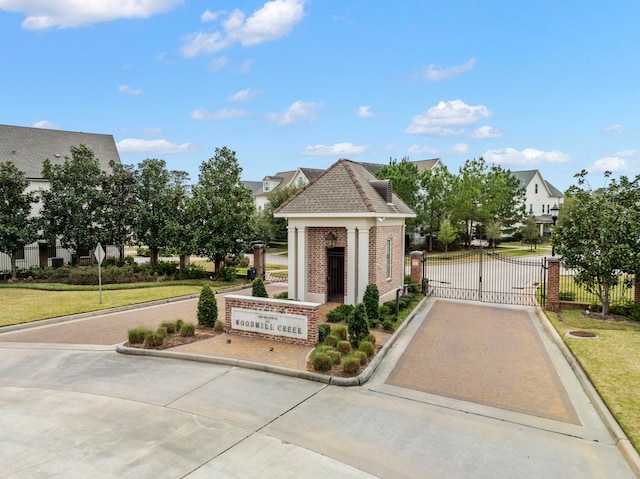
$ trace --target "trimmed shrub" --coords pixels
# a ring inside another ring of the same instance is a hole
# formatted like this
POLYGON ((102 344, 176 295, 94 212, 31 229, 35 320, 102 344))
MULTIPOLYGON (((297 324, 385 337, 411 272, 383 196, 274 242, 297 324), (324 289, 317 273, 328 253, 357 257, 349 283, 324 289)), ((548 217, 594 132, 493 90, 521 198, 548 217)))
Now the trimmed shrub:
POLYGON ((352 349, 351 343, 348 341, 339 341, 337 345, 337 350, 341 353, 346 355, 351 353, 352 349))
POLYGON ((421 288, 421 284, 420 283, 411 282, 408 286, 408 292, 411 293, 415 294, 419 292, 421 288))
POLYGON ((326 317, 328 322, 348 321, 348 318, 352 315, 353 311, 353 306, 345 304, 341 304, 329 312, 327 313, 326 317))
POLYGON ((261 278, 257 277, 252 282, 252 296, 255 297, 260 297, 267 298, 269 297, 263 280, 261 278))
POLYGON ((366 309, 364 304, 360 303, 355 307, 353 315, 349 318, 348 325, 348 330, 349 340, 353 347, 357 347, 360 342, 368 336, 369 332, 366 309))
POLYGON ((180 332, 181 329, 184 323, 185 322, 181 319, 177 319, 175 323, 175 328, 177 332, 180 332))
POLYGON ((287 291, 283 291, 283 292, 275 294, 274 294, 273 298, 276 299, 280 299, 285 300, 289 299, 288 297, 288 293, 287 291))
POLYGON ((142 344, 145 338, 148 334, 152 333, 152 329, 145 327, 136 327, 138 328, 128 329, 128 340, 130 344, 142 344))
POLYGON ((376 329, 380 323, 380 320, 373 319, 375 320, 369 319, 368 324, 369 322, 369 328, 372 329, 376 329))
POLYGON ((323 352, 319 352, 313 356, 311 361, 314 369, 318 371, 326 371, 330 370, 333 365, 333 360, 330 354, 323 352))
POLYGON ((379 302, 380 300, 378 288, 375 284, 368 284, 365 290, 363 298, 363 303, 365 307, 366 313, 369 320, 379 320, 379 302))
POLYGON ((180 274, 185 278, 190 279, 201 279, 206 277, 207 273, 206 269, 202 266, 197 264, 190 264, 180 270, 180 274))
POLYGON ((165 328, 168 334, 172 334, 176 332, 176 326, 175 322, 172 322, 166 321, 162 323, 161 324, 160 326, 165 328))
POLYGON ((376 344, 377 339, 375 335, 376 334, 371 333, 367 336, 366 340, 375 346, 376 344))
POLYGON ((331 334, 331 328, 329 324, 324 323, 319 325, 318 329, 319 333, 319 343, 324 343, 326 338, 331 334))
POLYGON ((218 320, 215 321, 214 326, 213 328, 215 332, 224 332, 225 326, 225 325, 223 321, 218 319, 218 320))
POLYGON ((368 357, 372 357, 375 353, 375 345, 368 341, 362 341, 358 347, 358 351, 361 351, 365 353, 368 357))
POLYGON ((346 326, 341 325, 334 328, 332 328, 332 334, 336 336, 339 340, 346 340, 348 336, 348 330, 346 326))
POLYGON ((225 266, 221 268, 220 273, 220 277, 223 281, 227 282, 231 282, 235 280, 236 278, 236 268, 234 267, 229 266, 225 266))
POLYGON ((394 331, 395 329, 395 321, 393 321, 389 319, 388 319, 384 321, 383 322, 383 329, 386 331, 394 331))
POLYGON ((198 324, 209 327, 213 327, 218 317, 217 301, 213 292, 209 286, 205 284, 202 288, 199 299, 197 313, 198 324))
POLYGON ((161 336, 162 336, 163 339, 166 338, 168 333, 167 328, 161 326, 157 329, 156 333, 161 336))
POLYGON ((390 312, 395 313, 396 305, 396 301, 394 300, 390 301, 387 301, 383 303, 383 307, 385 307, 386 306, 389 310, 390 312))
POLYGON ((333 351, 328 351, 328 353, 332 358, 333 364, 336 365, 341 363, 342 354, 338 351, 332 350, 333 351))
POLYGON ((572 291, 561 291, 559 294, 559 300, 562 301, 574 301, 575 299, 575 293, 572 291))
POLYGON ((179 262, 169 261, 159 261, 153 271, 156 272, 160 275, 170 276, 171 277, 175 277, 178 273, 179 262))
POLYGON ((357 357, 352 356, 344 359, 343 364, 343 372, 347 374, 355 374, 359 372, 361 364, 357 357))
POLYGON ((188 337, 196 335, 195 334, 195 324, 191 323, 184 323, 181 328, 180 331, 180 336, 184 337, 188 337))
POLYGON ((368 361, 368 357, 366 353, 362 351, 357 351, 354 353, 354 357, 358 358, 359 361, 361 366, 364 366, 368 361))
POLYGON ((337 347, 339 340, 339 338, 332 334, 328 334, 325 338, 323 342, 325 345, 333 347, 337 347))

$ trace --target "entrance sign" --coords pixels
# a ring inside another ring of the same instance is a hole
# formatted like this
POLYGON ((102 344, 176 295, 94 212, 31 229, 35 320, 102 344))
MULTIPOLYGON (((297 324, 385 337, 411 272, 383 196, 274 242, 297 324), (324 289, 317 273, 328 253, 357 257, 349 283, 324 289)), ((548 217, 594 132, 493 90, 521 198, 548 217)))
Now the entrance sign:
POLYGON ((240 308, 232 308, 231 315, 231 325, 233 329, 255 332, 277 336, 281 336, 300 339, 307 339, 308 330, 307 327, 307 317, 302 315, 279 313, 268 311, 259 311, 240 308))

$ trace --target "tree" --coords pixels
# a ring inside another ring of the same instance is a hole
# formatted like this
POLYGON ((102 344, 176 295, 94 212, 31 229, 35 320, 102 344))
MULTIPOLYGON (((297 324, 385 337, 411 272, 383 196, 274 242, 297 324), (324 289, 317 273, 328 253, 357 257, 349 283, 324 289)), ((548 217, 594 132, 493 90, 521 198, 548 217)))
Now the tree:
POLYGON ((267 298, 269 297, 264 283, 262 279, 260 278, 255 278, 252 282, 252 296, 255 297, 262 297, 267 298))
POLYGON ((420 177, 418 197, 416 208, 417 217, 416 222, 429 237, 429 251, 433 251, 433 241, 434 233, 438 232, 441 221, 446 213, 448 207, 451 203, 452 186, 454 181, 454 176, 450 173, 446 167, 438 167, 433 169, 424 171, 420 177))
POLYGON ((495 221, 490 222, 486 225, 485 232, 487 238, 490 242, 490 247, 495 248, 498 240, 502 239, 503 229, 502 223, 498 220, 493 220, 495 221))
POLYGON ((419 185, 417 180, 419 177, 418 167, 405 156, 399 162, 395 159, 390 158, 390 164, 384 166, 377 172, 376 176, 380 179, 387 179, 392 181, 394 192, 409 206, 415 210, 417 204, 419 185))
POLYGON ((267 197, 268 201, 263 210, 258 212, 257 225, 260 229, 261 236, 265 242, 271 239, 286 239, 288 236, 287 227, 288 223, 286 218, 275 218, 272 213, 282 204, 297 192, 299 188, 294 185, 290 185, 282 188, 277 188, 269 193, 267 197))
POLYGON ((235 152, 226 147, 216 148, 214 157, 200 165, 199 183, 192 188, 194 209, 196 253, 209 258, 214 264, 216 277, 219 278, 222 265, 225 257, 241 254, 245 246, 253 236, 255 230, 253 222, 255 208, 251 192, 241 181, 241 169, 235 156, 235 152))
POLYGON ((124 259, 124 246, 131 243, 133 228, 135 221, 135 210, 138 199, 137 190, 137 182, 134 167, 129 165, 123 165, 112 160, 110 164, 111 174, 104 177, 102 189, 106 197, 104 208, 104 236, 107 243, 118 246, 120 261, 124 259))
POLYGON ((205 284, 202 288, 199 298, 197 309, 198 324, 209 327, 213 327, 218 317, 217 301, 214 294, 209 285, 205 284))
POLYGON ((512 234, 516 225, 521 223, 525 216, 525 207, 526 189, 514 175, 508 169, 504 169, 500 166, 493 165, 484 175, 483 182, 481 206, 483 219, 486 227, 492 224, 500 224, 502 231, 508 234, 512 234))
POLYGON ((44 236, 50 244, 55 245, 58 238, 63 247, 81 254, 90 251, 97 243, 105 240, 105 223, 104 210, 108 199, 102 188, 106 174, 101 170, 92 150, 84 145, 71 147, 71 158, 65 156, 63 164, 54 165, 49 159, 44 160, 42 175, 50 184, 49 189, 42 192, 41 224, 44 236))
POLYGON ((483 177, 485 168, 485 164, 483 158, 466 161, 455 178, 452 187, 452 201, 450 205, 450 217, 453 224, 464 223, 464 236, 467 247, 471 246, 471 241, 474 229, 477 223, 481 223, 484 219, 481 214, 481 203, 483 187, 483 177))
POLYGON ((11 263, 11 277, 16 280, 16 262, 18 250, 31 243, 37 239, 37 223, 31 216, 32 205, 37 199, 36 193, 27 191, 29 183, 24 174, 13 163, 9 162, 0 162, 0 251, 8 255, 11 263))
MULTIPOLYGON (((609 314, 610 290, 619 283, 623 274, 638 274, 640 270, 640 175, 631 180, 624 176, 618 181, 612 179, 606 187, 595 191, 589 186, 586 180, 587 172, 583 171, 577 175, 578 185, 571 186, 566 193, 568 200, 564 206, 552 236, 552 240, 555 251, 562 259, 565 266, 575 270, 574 281, 599 298, 602 304, 602 311, 604 315, 609 314)), ((605 177, 610 178, 610 173, 606 172, 605 177)))
POLYGON ((179 203, 180 192, 184 187, 184 182, 188 180, 188 175, 181 171, 167 171, 165 160, 155 159, 146 159, 138 165, 136 173, 138 196, 138 200, 135 207, 135 217, 134 232, 137 242, 149 248, 151 264, 155 267, 157 265, 160 248, 168 247, 176 233, 174 222, 179 203))
POLYGON ((446 253, 448 250, 448 245, 454 241, 457 236, 457 232, 451 223, 448 217, 442 219, 440 224, 440 228, 438 234, 438 241, 444 244, 446 253))
POLYGON ((537 224, 533 215, 530 215, 527 219, 526 223, 521 228, 522 241, 530 245, 530 249, 532 250, 534 246, 539 242, 540 236, 537 224))
POLYGON ((379 291, 376 285, 377 284, 369 283, 365 289, 363 300, 368 319, 376 321, 380 319, 379 308, 380 299, 379 295, 379 291))

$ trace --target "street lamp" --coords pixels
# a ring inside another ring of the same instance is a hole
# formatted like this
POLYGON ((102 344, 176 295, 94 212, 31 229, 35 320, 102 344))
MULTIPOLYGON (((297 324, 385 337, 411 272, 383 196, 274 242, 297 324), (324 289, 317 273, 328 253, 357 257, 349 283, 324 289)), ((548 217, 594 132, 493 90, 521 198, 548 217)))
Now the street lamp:
MULTIPOLYGON (((555 228, 558 217, 559 210, 560 210, 556 203, 554 203, 553 207, 550 208, 551 217, 553 224, 554 230, 555 228)), ((555 256, 555 247, 553 243, 553 238, 552 240, 552 257, 555 256)), ((552 229, 552 233, 553 235, 553 231, 552 229)))

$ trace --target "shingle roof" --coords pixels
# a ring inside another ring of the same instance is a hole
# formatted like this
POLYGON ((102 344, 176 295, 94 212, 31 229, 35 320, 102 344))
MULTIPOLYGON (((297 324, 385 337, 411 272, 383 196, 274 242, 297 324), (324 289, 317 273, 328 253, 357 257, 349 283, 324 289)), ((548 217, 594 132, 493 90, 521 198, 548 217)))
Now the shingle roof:
MULTIPOLYGON (((516 177, 525 188, 528 185, 536 174, 539 173, 539 170, 524 170, 522 171, 511 171, 512 175, 516 177)), ((563 193, 547 181, 543 179, 545 185, 549 192, 549 196, 560 197, 564 197, 563 193)), ((542 174, 540 174, 540 175, 542 179, 542 174)))
POLYGON ((341 159, 286 201, 274 212, 278 216, 288 217, 297 215, 320 214, 354 214, 360 216, 372 216, 389 215, 409 217, 414 217, 415 213, 394 193, 392 203, 387 203, 386 198, 382 196, 370 182, 378 180, 365 164, 358 163, 345 159, 341 159))
POLYGON ((242 181, 243 184, 252 191, 254 195, 257 191, 262 189, 263 183, 264 182, 256 181, 242 181))
POLYGON ((48 158, 53 164, 61 164, 66 156, 71 157, 71 147, 83 144, 92 150, 99 161, 100 167, 105 171, 110 171, 109 161, 113 160, 119 163, 120 158, 112 135, 77 132, 5 125, 0 125, 0 161, 11 161, 30 179, 42 179, 42 165, 44 160, 48 158))

